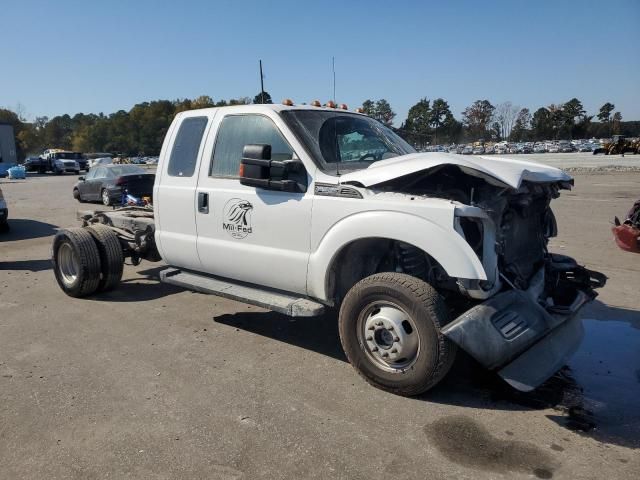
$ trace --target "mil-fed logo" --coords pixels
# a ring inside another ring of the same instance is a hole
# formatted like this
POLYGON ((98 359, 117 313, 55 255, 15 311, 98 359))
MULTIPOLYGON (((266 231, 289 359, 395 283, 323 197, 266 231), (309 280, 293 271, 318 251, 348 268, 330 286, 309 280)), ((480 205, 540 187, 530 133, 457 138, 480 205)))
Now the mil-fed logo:
POLYGON ((253 207, 249 201, 236 198, 231 198, 226 204, 223 211, 224 218, 223 223, 223 229, 234 238, 239 239, 243 239, 252 232, 251 215, 253 207))

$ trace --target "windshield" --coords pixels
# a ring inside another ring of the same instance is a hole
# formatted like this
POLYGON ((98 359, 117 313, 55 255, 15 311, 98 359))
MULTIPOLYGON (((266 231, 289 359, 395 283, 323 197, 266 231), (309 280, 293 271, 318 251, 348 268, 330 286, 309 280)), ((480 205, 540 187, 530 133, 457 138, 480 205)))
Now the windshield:
POLYGON ((82 154, 77 152, 60 152, 55 154, 54 153, 54 158, 60 159, 77 160, 81 159, 82 158, 82 154))
POLYGON ((281 112, 282 117, 306 147, 322 170, 333 172, 337 169, 341 171, 351 171, 365 168, 377 161, 416 152, 411 146, 387 127, 369 117, 343 112, 337 112, 318 110, 288 110, 281 112))

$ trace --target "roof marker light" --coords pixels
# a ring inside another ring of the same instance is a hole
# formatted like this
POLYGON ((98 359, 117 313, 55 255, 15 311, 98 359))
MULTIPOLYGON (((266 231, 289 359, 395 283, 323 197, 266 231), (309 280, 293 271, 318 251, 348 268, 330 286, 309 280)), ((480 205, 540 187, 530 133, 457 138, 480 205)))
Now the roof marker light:
POLYGON ((288 98, 282 101, 282 104, 286 106, 293 106, 294 104, 293 100, 292 100, 288 98))
POLYGON ((326 107, 329 108, 336 108, 337 106, 335 102, 331 100, 330 100, 326 103, 326 107))
POLYGON ((348 110, 348 105, 344 103, 343 103, 339 105, 339 108, 343 110, 348 110))
POLYGON ((321 107, 321 104, 319 100, 314 100, 309 104, 312 106, 317 107, 321 107))

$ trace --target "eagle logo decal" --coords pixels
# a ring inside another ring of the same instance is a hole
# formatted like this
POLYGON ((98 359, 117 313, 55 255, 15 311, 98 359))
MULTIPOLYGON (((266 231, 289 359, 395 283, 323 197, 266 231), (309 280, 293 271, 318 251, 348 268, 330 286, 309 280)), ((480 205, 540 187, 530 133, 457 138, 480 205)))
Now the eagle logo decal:
POLYGON ((223 229, 235 239, 242 239, 252 233, 251 213, 253 209, 252 204, 248 201, 236 198, 232 198, 225 205, 223 213, 224 217, 223 222, 223 229))

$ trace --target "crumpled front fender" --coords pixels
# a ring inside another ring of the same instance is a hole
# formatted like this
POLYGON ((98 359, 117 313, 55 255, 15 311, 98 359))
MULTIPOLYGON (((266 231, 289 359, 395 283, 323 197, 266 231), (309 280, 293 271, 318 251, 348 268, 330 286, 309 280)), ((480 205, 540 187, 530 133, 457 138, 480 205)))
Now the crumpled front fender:
POLYGON ((463 238, 454 229, 454 209, 452 206, 450 219, 451 229, 446 228, 417 215, 395 211, 369 211, 352 215, 342 219, 330 228, 321 240, 317 248, 310 256, 308 272, 308 294, 312 297, 328 301, 328 283, 330 268, 334 260, 345 247, 354 241, 369 238, 383 238, 404 242, 421 249, 434 258, 444 269, 449 276, 456 278, 486 280, 487 276, 482 264, 476 254, 463 238))

